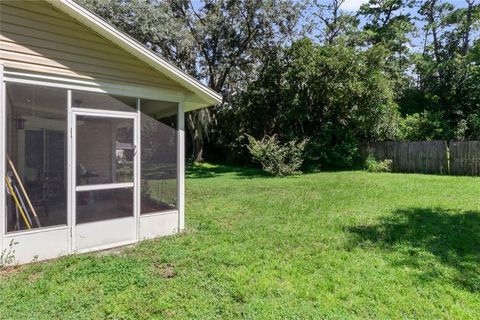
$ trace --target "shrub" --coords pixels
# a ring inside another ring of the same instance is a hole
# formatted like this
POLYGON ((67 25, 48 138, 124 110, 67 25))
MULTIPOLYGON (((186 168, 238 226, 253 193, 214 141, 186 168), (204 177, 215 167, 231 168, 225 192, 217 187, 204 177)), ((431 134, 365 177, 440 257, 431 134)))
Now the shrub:
POLYGON ((443 111, 431 112, 425 111, 421 113, 416 113, 412 115, 408 115, 402 120, 400 128, 402 138, 406 141, 415 141, 428 140, 443 139, 446 137, 450 136, 449 130, 444 119, 445 119, 445 115, 443 111))
POLYGON ((249 144, 248 145, 248 149, 254 161, 260 163, 263 169, 270 174, 280 176, 289 175, 299 173, 299 170, 302 165, 305 146, 308 140, 304 140, 300 142, 293 140, 283 144, 280 143, 275 135, 271 136, 266 136, 260 140, 257 140, 251 136, 247 135, 249 144))
POLYGON ((358 151, 358 141, 348 137, 342 137, 338 143, 332 144, 325 143, 322 138, 313 137, 309 140, 305 149, 305 164, 313 168, 319 169, 323 168, 332 169, 340 169, 351 168, 356 163, 360 162, 358 151))
POLYGON ((392 163, 393 163, 391 159, 386 159, 382 161, 377 161, 373 155, 371 154, 370 153, 365 162, 365 169, 369 172, 391 172, 392 170, 392 163))

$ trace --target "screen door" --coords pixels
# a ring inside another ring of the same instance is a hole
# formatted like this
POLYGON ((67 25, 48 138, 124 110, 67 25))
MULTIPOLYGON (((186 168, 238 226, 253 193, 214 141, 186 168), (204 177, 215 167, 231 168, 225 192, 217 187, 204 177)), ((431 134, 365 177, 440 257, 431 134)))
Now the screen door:
POLYGON ((75 175, 73 219, 73 247, 75 251, 83 251, 111 247, 136 241, 136 219, 135 214, 136 183, 135 166, 137 159, 137 150, 135 142, 136 122, 135 113, 130 117, 124 114, 118 115, 111 112, 104 114, 97 112, 74 112, 74 130, 73 139, 75 175))

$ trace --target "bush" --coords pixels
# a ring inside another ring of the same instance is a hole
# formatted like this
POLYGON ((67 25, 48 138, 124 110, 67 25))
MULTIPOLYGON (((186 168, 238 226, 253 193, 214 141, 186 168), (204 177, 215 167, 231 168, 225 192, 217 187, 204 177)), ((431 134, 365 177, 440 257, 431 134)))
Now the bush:
POLYGON ((393 163, 391 159, 386 159, 382 161, 377 161, 374 156, 371 153, 367 158, 365 162, 365 169, 369 172, 391 172, 392 170, 392 163, 393 163))
POLYGON ((403 140, 408 141, 434 140, 439 139, 444 139, 450 136, 446 122, 444 112, 441 111, 435 112, 424 111, 424 112, 406 116, 401 123, 401 136, 403 140))
POLYGON ((354 139, 350 137, 342 137, 338 143, 332 144, 325 143, 322 138, 313 137, 309 140, 305 149, 305 164, 312 168, 319 169, 339 169, 352 168, 354 164, 360 162, 358 151, 358 142, 354 139))
POLYGON ((248 149, 254 161, 260 163, 265 171, 272 175, 281 176, 299 173, 299 170, 303 163, 303 159, 304 151, 307 140, 304 140, 298 143, 294 140, 284 144, 280 143, 275 135, 271 136, 266 136, 260 140, 257 140, 251 136, 247 135, 249 144, 248 145, 248 149))

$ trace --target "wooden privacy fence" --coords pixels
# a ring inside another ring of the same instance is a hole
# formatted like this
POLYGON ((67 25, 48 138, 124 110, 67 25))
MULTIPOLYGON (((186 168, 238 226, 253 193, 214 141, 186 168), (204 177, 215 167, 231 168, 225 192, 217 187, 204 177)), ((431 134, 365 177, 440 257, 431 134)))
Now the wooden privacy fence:
POLYGON ((476 176, 480 175, 480 141, 458 141, 449 143, 450 157, 450 174, 455 175, 472 175, 476 176))
POLYGON ((375 142, 361 143, 359 146, 360 155, 364 158, 371 154, 378 160, 392 159, 392 171, 397 172, 422 173, 440 174, 467 175, 477 176, 480 175, 480 141, 449 141, 442 140, 438 141, 391 142, 375 142))

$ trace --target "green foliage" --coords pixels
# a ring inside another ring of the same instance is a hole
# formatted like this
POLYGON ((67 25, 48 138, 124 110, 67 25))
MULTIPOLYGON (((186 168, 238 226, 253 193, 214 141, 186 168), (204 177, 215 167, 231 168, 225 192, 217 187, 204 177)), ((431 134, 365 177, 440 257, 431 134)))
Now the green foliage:
POLYGON ((118 181, 121 182, 130 181, 133 176, 133 161, 127 161, 129 162, 121 163, 117 163, 116 166, 116 173, 118 181))
POLYGON ((415 18, 409 13, 414 5, 415 0, 370 0, 362 5, 358 13, 364 17, 366 21, 363 31, 365 35, 365 45, 380 47, 386 51, 385 58, 385 69, 392 81, 395 89, 394 93, 397 100, 402 97, 402 92, 408 88, 409 80, 409 72, 411 56, 410 48, 411 46, 411 38, 415 35, 416 29, 414 22, 415 18))
POLYGON ((400 128, 401 128, 401 137, 405 140, 410 141, 433 140, 439 140, 444 139, 448 130, 444 120, 444 113, 439 111, 435 112, 424 111, 420 114, 416 113, 412 115, 408 115, 402 120, 400 128))
POLYGON ((81 0, 81 2, 124 31, 224 95, 224 102, 221 106, 190 113, 185 117, 195 160, 202 160, 204 156, 204 142, 208 140, 205 157, 245 164, 250 160, 245 134, 249 134, 258 139, 276 134, 280 142, 310 138, 305 150, 305 163, 310 167, 350 167, 355 162, 357 142, 375 140, 480 139, 480 3, 469 0, 461 7, 447 1, 429 0, 368 0, 356 13, 343 10, 344 0, 318 1, 264 0, 258 1, 234 0, 189 2, 176 0, 157 1, 81 0), (298 38, 305 33, 310 39, 298 38))
POLYGON ((231 141, 246 133, 258 138, 275 135, 281 141, 300 140, 308 136, 309 142, 305 147, 305 159, 309 166, 324 167, 350 167, 356 157, 358 142, 362 140, 382 140, 398 138, 400 117, 394 98, 392 83, 386 74, 382 72, 385 51, 378 47, 361 52, 343 45, 320 46, 307 39, 303 39, 292 44, 290 48, 270 54, 264 62, 257 80, 249 84, 246 91, 237 97, 232 107, 222 112, 218 123, 222 125, 219 129, 217 141, 231 141))
POLYGON ((278 176, 297 174, 303 162, 303 155, 307 139, 300 142, 293 140, 283 144, 279 142, 276 136, 266 136, 259 140, 257 140, 251 136, 247 135, 249 143, 248 148, 253 159, 253 161, 261 164, 263 169, 270 174, 278 176))
POLYGON ((311 169, 330 168, 350 168, 359 160, 358 149, 358 145, 357 140, 351 137, 347 137, 341 141, 330 144, 324 143, 320 138, 318 141, 310 140, 306 149, 305 160, 307 164, 311 169))
POLYGON ((305 2, 311 5, 311 7, 307 6, 306 10, 314 13, 311 16, 313 19, 310 32, 318 32, 317 38, 326 45, 331 45, 339 41, 345 42, 351 44, 357 43, 359 37, 358 26, 361 23, 359 17, 351 12, 343 10, 342 6, 345 1, 343 0, 336 0, 328 1, 314 0, 305 2))
POLYGON ((478 38, 478 29, 480 25, 480 5, 472 1, 467 1, 467 7, 460 8, 453 5, 448 2, 428 0, 420 2, 418 11, 420 18, 424 23, 425 42, 422 53, 417 53, 409 63, 413 66, 416 77, 416 86, 409 89, 406 93, 407 98, 401 102, 401 110, 407 110, 406 114, 410 114, 411 105, 417 104, 413 111, 419 115, 406 118, 408 130, 407 136, 413 136, 419 140, 428 139, 476 139, 479 135, 476 119, 480 105, 480 60, 477 54, 478 38))
POLYGON ((384 172, 391 172, 392 170, 392 165, 393 163, 391 159, 386 159, 382 161, 378 161, 372 154, 369 154, 365 162, 365 170, 369 172, 375 173, 384 172))
POLYGON ((280 178, 262 176, 261 170, 213 165, 188 168, 186 204, 187 233, 143 242, 133 248, 72 256, 20 267, 10 274, 0 273, 0 319, 293 319, 476 319, 480 313, 479 287, 480 261, 480 184, 477 178, 407 174, 371 174, 363 171, 347 172, 329 172, 280 178))

